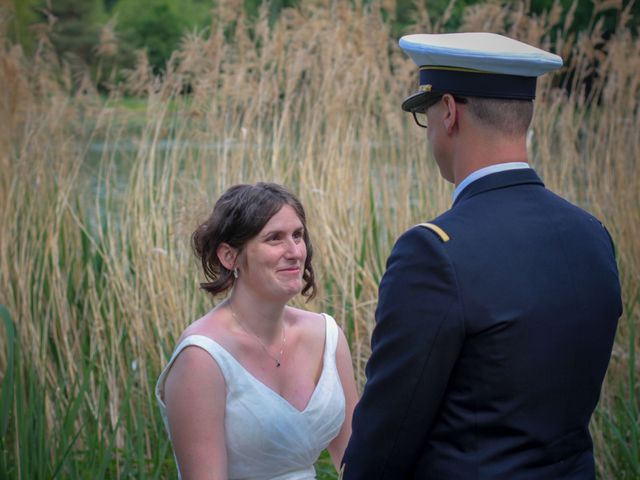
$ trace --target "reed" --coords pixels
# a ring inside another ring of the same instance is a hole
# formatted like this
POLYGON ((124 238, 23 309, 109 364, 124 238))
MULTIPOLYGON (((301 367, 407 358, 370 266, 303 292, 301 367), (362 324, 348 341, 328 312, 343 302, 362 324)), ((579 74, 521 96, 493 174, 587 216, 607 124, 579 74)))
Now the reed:
MULTIPOLYGON (((3 322, 0 339, 0 478, 170 478, 176 475, 172 455, 155 403, 152 388, 182 329, 214 304, 198 289, 199 269, 189 250, 189 234, 224 189, 237 182, 278 181, 296 190, 307 208, 321 292, 306 308, 330 312, 343 325, 351 346, 358 383, 363 384, 378 285, 390 247, 402 231, 449 208, 452 188, 441 179, 421 133, 399 109, 399 101, 415 87, 415 69, 390 36, 390 17, 395 2, 305 2, 270 23, 266 6, 252 24, 241 15, 240 0, 221 2, 209 31, 187 34, 161 79, 153 76, 143 53, 124 84, 112 86, 106 99, 57 61, 44 34, 33 57, 28 58, 6 39, 7 11, 0 11, 0 217, 0 308, 3 322), (143 98, 143 111, 125 108, 131 95, 143 98)), ((617 245, 625 307, 598 413, 592 425, 600 478, 637 478, 640 472, 637 327, 640 316, 640 180, 636 174, 640 165, 640 112, 638 108, 640 44, 628 28, 629 8, 620 7, 617 33, 605 39, 596 20, 589 31, 569 35, 571 16, 561 25, 559 6, 539 17, 528 14, 528 2, 491 2, 466 9, 462 30, 499 31, 562 54, 567 66, 559 73, 541 79, 530 145, 532 163, 549 187, 596 214, 607 225, 617 245)), ((411 31, 439 31, 444 21, 419 8, 411 31)), ((324 459, 320 463, 321 478, 334 478, 324 459)))

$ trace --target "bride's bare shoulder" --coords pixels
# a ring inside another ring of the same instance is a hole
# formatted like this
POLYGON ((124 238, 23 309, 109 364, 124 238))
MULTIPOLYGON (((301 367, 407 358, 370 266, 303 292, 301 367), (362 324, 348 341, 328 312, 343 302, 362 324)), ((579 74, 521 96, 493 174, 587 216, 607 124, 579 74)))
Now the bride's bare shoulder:
POLYGON ((315 312, 294 307, 288 306, 285 309, 286 315, 293 319, 293 320, 306 323, 307 322, 315 322, 324 321, 324 318, 322 314, 315 312))
POLYGON ((227 335, 229 328, 229 320, 222 310, 215 308, 188 325, 182 333, 177 343, 179 343, 185 338, 192 335, 202 335, 210 338, 214 340, 224 339, 227 335))
POLYGON ((315 312, 292 307, 287 307, 287 315, 289 318, 289 326, 300 332, 304 337, 320 338, 324 338, 325 326, 325 319, 323 315, 315 312))

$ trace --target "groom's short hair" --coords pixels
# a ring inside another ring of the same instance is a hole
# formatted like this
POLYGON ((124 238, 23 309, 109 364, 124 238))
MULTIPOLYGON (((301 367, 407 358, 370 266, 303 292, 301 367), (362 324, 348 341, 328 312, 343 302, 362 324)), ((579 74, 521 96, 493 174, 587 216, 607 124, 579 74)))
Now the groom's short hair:
POLYGON ((525 135, 531 123, 534 108, 532 100, 504 99, 473 97, 467 97, 466 108, 477 120, 485 126, 495 130, 505 136, 512 137, 525 135))

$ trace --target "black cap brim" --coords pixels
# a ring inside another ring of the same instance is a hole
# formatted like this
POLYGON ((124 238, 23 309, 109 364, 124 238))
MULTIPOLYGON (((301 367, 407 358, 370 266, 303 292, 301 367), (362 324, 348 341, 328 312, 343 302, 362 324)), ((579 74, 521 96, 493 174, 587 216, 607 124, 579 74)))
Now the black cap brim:
POLYGON ((430 97, 434 95, 432 92, 416 92, 408 97, 404 100, 401 106, 404 111, 408 112, 412 112, 421 110, 425 104, 427 104, 430 97))

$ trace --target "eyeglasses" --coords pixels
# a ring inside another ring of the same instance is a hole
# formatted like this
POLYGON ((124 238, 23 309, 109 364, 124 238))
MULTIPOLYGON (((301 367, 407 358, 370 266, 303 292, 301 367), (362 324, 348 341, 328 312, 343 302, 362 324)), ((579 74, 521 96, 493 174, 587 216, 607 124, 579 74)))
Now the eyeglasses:
MULTIPOLYGON (((438 95, 428 99, 420 108, 419 110, 415 110, 411 112, 416 123, 416 124, 422 128, 428 128, 427 117, 426 113, 428 109, 437 103, 442 99, 443 95, 438 95)), ((455 102, 463 104, 467 103, 467 99, 462 97, 453 96, 455 102)))
POLYGON ((428 128, 426 110, 422 110, 420 111, 412 111, 413 117, 417 125, 422 128, 428 128))

